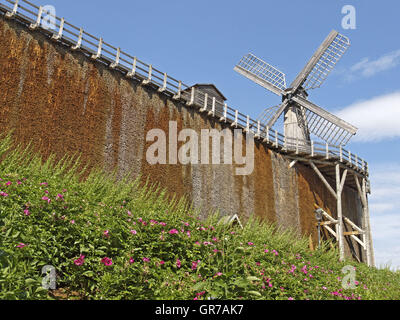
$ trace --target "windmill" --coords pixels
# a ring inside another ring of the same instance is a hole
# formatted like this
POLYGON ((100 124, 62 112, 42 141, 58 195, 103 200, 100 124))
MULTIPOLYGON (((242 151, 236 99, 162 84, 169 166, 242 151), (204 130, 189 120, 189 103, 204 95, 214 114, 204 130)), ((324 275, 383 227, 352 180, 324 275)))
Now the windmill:
POLYGON ((321 86, 337 63, 350 46, 350 42, 348 38, 333 30, 328 36, 290 86, 287 88, 285 74, 259 58, 250 53, 242 58, 238 65, 234 69, 235 71, 277 95, 282 97, 282 103, 277 106, 265 109, 258 119, 267 129, 272 127, 284 113, 284 132, 287 139, 300 141, 309 142, 311 133, 330 144, 337 145, 345 145, 357 131, 357 128, 309 101, 307 91, 321 86))

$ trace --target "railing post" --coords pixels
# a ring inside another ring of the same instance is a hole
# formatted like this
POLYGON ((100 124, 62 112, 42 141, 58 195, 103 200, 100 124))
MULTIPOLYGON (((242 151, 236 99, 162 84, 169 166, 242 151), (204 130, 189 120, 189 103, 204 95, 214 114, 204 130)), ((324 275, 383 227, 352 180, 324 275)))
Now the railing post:
POLYGON ((83 33, 83 28, 80 28, 80 32, 79 35, 78 40, 75 46, 71 47, 72 50, 75 50, 80 49, 82 43, 83 33))
POLYGON ((136 73, 137 61, 137 57, 134 57, 134 62, 133 60, 132 68, 131 72, 127 73, 127 75, 125 75, 129 78, 133 78, 134 77, 136 73))
POLYGON ((41 21, 41 17, 43 12, 43 6, 40 6, 38 12, 36 23, 32 24, 31 23, 29 27, 32 31, 33 30, 37 29, 40 25, 41 21))
POLYGON ((110 66, 111 69, 115 69, 119 64, 120 58, 121 49, 119 48, 117 48, 116 58, 115 60, 110 66))
POLYGON ((208 93, 205 94, 205 95, 203 107, 200 109, 200 112, 203 112, 207 110, 208 100, 208 93))
POLYGON ((5 17, 9 19, 13 18, 17 13, 18 9, 19 0, 16 0, 14 4, 13 11, 11 12, 6 12, 6 13, 5 17))
POLYGON ((57 35, 55 34, 53 35, 51 39, 55 41, 60 40, 62 37, 64 27, 64 23, 65 19, 63 17, 60 22, 60 27, 57 35))
POLYGON ((93 55, 90 57, 94 60, 96 60, 101 57, 103 43, 103 39, 101 37, 99 40, 98 49, 96 55, 93 55))
POLYGON ((227 111, 228 107, 226 102, 224 105, 224 113, 223 117, 220 118, 221 123, 222 122, 225 122, 226 124, 227 116, 227 111))
POLYGON ((311 157, 314 157, 315 155, 315 149, 314 142, 312 139, 311 144, 311 157))
POLYGON ((259 120, 257 123, 257 133, 255 137, 258 138, 262 137, 261 136, 261 124, 259 120))
POLYGON ((343 162, 343 148, 341 144, 340 147, 340 162, 343 162))
POLYGON ((178 86, 178 90, 177 94, 173 96, 173 99, 178 100, 181 98, 182 87, 182 83, 183 82, 179 81, 178 86))
POLYGON ((143 84, 146 85, 150 83, 151 83, 152 79, 152 73, 153 69, 151 64, 149 65, 148 78, 142 81, 143 84))
POLYGON ((231 126, 233 127, 237 127, 238 123, 238 110, 235 110, 235 117, 234 124, 233 122, 231 126))
POLYGON ((158 89, 159 92, 163 92, 166 91, 167 87, 167 83, 168 77, 167 73, 164 73, 163 87, 158 89))
POLYGON ((216 99, 217 98, 213 97, 212 104, 212 110, 207 114, 214 117, 215 115, 216 99))
POLYGON ((194 105, 195 93, 195 87, 192 87, 191 90, 191 95, 190 100, 187 104, 188 106, 192 106, 194 105))
POLYGON ((328 161, 329 157, 329 145, 327 141, 326 146, 326 158, 328 161))
POLYGON ((277 149, 279 145, 278 138, 278 133, 276 129, 275 131, 275 145, 277 149))
POLYGON ((352 155, 350 151, 348 151, 349 161, 351 167, 352 164, 352 155))
POLYGON ((245 132, 249 133, 250 131, 250 119, 249 115, 247 115, 246 122, 246 127, 245 132))
POLYGON ((359 155, 355 154, 355 164, 357 170, 358 168, 358 156, 359 155))

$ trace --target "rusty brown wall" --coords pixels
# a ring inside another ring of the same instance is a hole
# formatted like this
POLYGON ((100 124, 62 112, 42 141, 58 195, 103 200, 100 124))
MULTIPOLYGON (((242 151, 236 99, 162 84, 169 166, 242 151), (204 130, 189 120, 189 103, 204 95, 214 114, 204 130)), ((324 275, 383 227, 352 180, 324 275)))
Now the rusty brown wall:
MULTIPOLYGON (((117 166, 121 175, 131 171, 135 177, 140 174, 152 182, 158 182, 172 194, 188 197, 205 215, 210 211, 219 209, 222 214, 238 213, 245 219, 253 215, 275 222, 284 227, 292 227, 304 234, 316 236, 313 203, 317 203, 336 216, 336 202, 312 170, 300 165, 288 169, 289 161, 259 143, 255 143, 255 161, 254 172, 248 176, 236 176, 233 165, 164 165, 152 166, 148 164, 145 157, 147 148, 150 144, 145 142, 146 132, 157 127, 168 132, 169 120, 177 121, 178 129, 191 128, 198 131, 211 128, 222 129, 221 124, 169 98, 153 89, 144 87, 126 79, 119 73, 89 59, 81 53, 73 52, 59 44, 50 41, 38 32, 32 32, 14 22, 0 18, 0 130, 4 132, 14 129, 14 137, 20 142, 27 143, 33 140, 35 148, 45 156, 54 153, 60 158, 67 153, 77 152, 82 154, 82 159, 109 170, 117 166)), ((344 213, 358 223, 361 215, 360 204, 354 191, 346 188, 344 198, 344 213)))

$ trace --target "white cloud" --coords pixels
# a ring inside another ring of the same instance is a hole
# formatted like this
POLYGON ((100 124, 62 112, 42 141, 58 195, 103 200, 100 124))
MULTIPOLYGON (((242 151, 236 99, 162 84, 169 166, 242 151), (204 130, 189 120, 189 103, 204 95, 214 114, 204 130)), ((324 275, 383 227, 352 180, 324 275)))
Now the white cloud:
POLYGON ((343 109, 336 113, 339 117, 355 125, 359 130, 353 141, 367 142, 400 137, 400 125, 399 121, 400 117, 400 91, 376 97, 368 100, 355 103, 343 109))
POLYGON ((400 49, 395 51, 385 54, 377 59, 372 61, 366 57, 351 67, 346 73, 346 80, 353 80, 358 77, 371 77, 380 72, 392 69, 399 65, 400 65, 400 49))
POLYGON ((396 269, 400 269, 400 163, 381 163, 379 164, 370 164, 372 194, 369 199, 371 224, 376 264, 378 267, 389 264, 396 269))

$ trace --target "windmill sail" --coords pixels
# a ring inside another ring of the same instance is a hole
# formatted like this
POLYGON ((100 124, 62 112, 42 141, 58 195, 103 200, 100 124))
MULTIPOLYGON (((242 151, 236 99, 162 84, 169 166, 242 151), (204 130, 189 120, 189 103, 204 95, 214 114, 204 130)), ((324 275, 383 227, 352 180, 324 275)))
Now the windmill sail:
POLYGON ((267 89, 280 96, 281 96, 286 88, 286 75, 274 67, 250 53, 243 57, 238 64, 234 69, 237 72, 267 89))
POLYGON ((305 90, 319 88, 324 82, 334 67, 350 46, 350 42, 348 38, 333 30, 328 36, 315 53, 305 67, 294 81, 291 86, 296 91, 301 85, 305 90))
POLYGON ((305 117, 308 128, 309 131, 323 140, 334 145, 346 145, 350 138, 357 133, 357 128, 343 120, 305 99, 301 97, 297 96, 292 98, 294 101, 305 109, 305 117))

